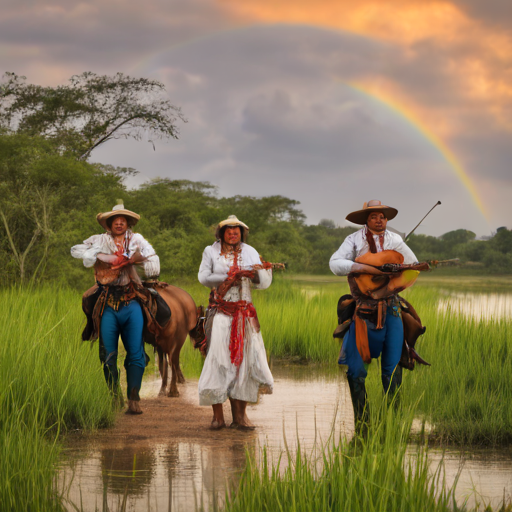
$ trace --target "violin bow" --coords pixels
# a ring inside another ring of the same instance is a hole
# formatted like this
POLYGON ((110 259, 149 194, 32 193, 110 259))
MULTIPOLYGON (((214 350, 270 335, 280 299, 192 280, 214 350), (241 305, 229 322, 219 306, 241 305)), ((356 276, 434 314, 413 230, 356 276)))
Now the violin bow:
POLYGON ((404 239, 404 243, 405 241, 406 243, 409 238, 420 225, 423 221, 432 211, 435 207, 441 204, 441 201, 437 201, 437 202, 427 213, 414 228, 404 239))

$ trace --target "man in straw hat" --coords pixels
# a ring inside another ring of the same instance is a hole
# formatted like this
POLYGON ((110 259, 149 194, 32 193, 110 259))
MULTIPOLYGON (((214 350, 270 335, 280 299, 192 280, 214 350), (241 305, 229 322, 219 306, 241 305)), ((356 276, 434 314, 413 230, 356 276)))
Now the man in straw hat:
POLYGON ((395 208, 384 205, 379 200, 371 200, 363 205, 362 209, 351 213, 345 218, 349 221, 364 226, 360 230, 348 236, 330 259, 330 268, 333 273, 340 276, 348 275, 352 296, 346 295, 341 298, 338 307, 338 315, 345 320, 340 326, 341 335, 334 337, 344 337, 338 364, 348 365, 347 376, 351 394, 357 428, 365 427, 368 420, 365 383, 367 368, 372 358, 381 357, 381 376, 384 390, 392 396, 401 385, 402 369, 398 364, 401 358, 404 339, 404 331, 397 293, 392 293, 376 300, 369 295, 367 289, 363 292, 359 289, 356 276, 367 274, 383 277, 384 273, 373 265, 363 262, 371 260, 369 253, 377 255, 385 251, 398 257, 397 263, 412 264, 417 262, 416 256, 407 246, 400 236, 386 229, 387 222, 395 217, 398 212, 395 208))
POLYGON ((245 243, 250 228, 233 215, 218 224, 215 235, 217 240, 214 244, 205 248, 198 275, 200 283, 212 289, 206 323, 207 354, 198 385, 200 405, 211 405, 213 409, 212 429, 220 429, 226 426, 224 419, 223 404, 229 397, 231 405, 232 419, 231 427, 246 430, 255 428, 246 416, 247 402, 257 402, 258 393, 273 393, 273 378, 268 365, 264 345, 256 312, 252 303, 251 288, 265 289, 270 286, 272 279, 272 264, 264 263, 254 248, 245 243))
POLYGON ((144 350, 143 333, 144 322, 142 309, 138 300, 141 281, 134 267, 136 263, 141 264, 147 278, 154 279, 159 276, 160 268, 159 259, 151 245, 139 234, 133 232, 132 228, 140 218, 138 214, 126 209, 121 201, 110 211, 97 214, 97 221, 107 232, 89 238, 82 243, 71 248, 72 257, 82 259, 85 267, 94 267, 96 281, 98 286, 93 288, 96 295, 94 313, 95 321, 99 323, 100 357, 103 364, 105 379, 113 393, 117 394, 119 387, 119 374, 117 366, 118 346, 118 339, 120 335, 127 353, 124 364, 127 375, 128 414, 141 414, 139 393, 147 358, 144 350))

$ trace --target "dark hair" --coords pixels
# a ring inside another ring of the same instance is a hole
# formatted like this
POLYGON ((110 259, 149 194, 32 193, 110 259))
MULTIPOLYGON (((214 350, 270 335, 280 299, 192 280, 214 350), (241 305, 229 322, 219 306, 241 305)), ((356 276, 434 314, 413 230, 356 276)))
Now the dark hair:
POLYGON ((115 215, 106 219, 106 225, 107 225, 109 229, 111 229, 113 221, 118 217, 123 217, 125 218, 127 222, 128 228, 132 228, 135 224, 136 222, 130 217, 125 215, 119 214, 121 215, 115 215))
POLYGON ((240 226, 234 226, 224 225, 219 231, 219 238, 222 243, 224 240, 224 234, 227 228, 230 227, 235 227, 239 228, 241 236, 241 241, 244 242, 245 242, 245 234, 244 236, 245 230, 240 226))

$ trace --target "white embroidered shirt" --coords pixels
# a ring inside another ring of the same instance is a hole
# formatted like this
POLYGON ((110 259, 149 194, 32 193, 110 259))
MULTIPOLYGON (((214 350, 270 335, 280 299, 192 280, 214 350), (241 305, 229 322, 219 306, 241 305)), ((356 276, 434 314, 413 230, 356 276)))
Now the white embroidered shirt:
MULTIPOLYGON (((110 255, 116 252, 117 248, 111 233, 104 233, 97 235, 93 235, 81 244, 76 245, 71 248, 71 255, 75 258, 82 259, 84 266, 88 268, 92 267, 95 263, 99 254, 105 254, 110 255)), ((129 230, 126 233, 129 240, 126 255, 129 257, 138 250, 145 259, 141 264, 144 270, 145 276, 149 278, 158 276, 160 272, 160 265, 159 258, 152 246, 141 234, 134 233, 129 230)), ((126 274, 122 268, 122 274, 119 279, 119 282, 114 284, 124 285, 129 281, 124 274, 126 274)))
MULTIPOLYGON (((332 256, 329 263, 330 268, 333 273, 340 276, 346 275, 351 272, 351 268, 356 258, 370 251, 369 245, 366 239, 366 226, 354 233, 353 233, 346 238, 340 247, 332 256)), ((404 263, 409 264, 416 263, 417 259, 413 252, 405 243, 399 235, 387 230, 384 233, 384 237, 382 247, 380 243, 379 235, 373 235, 378 252, 385 250, 393 250, 401 253, 404 257, 404 263)))

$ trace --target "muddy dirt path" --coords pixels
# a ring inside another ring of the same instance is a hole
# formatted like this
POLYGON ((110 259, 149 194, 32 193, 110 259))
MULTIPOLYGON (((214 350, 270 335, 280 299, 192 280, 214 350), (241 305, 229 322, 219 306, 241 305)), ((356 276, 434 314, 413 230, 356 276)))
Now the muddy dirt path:
MULTIPOLYGON (((209 429, 212 417, 211 408, 198 406, 197 380, 190 379, 179 387, 180 398, 157 397, 161 381, 153 374, 144 380, 141 395, 142 415, 136 416, 119 413, 114 427, 89 434, 68 435, 62 458, 59 486, 69 503, 68 510, 74 510, 77 503, 83 504, 83 511, 120 510, 120 503, 128 496, 128 510, 195 510, 194 500, 211 502, 213 496, 223 496, 227 482, 235 482, 245 465, 247 450, 257 456, 262 445, 268 445, 276 459, 284 451, 283 437, 291 450, 299 441, 302 447, 307 448, 326 440, 332 432, 334 424, 337 434, 353 423, 348 391, 337 373, 326 375, 312 374, 311 368, 305 367, 274 368, 275 387, 273 395, 262 395, 258 404, 248 406, 248 416, 257 427, 255 431, 243 431, 227 428, 215 432, 209 429)), ((224 405, 226 424, 232 423, 229 402, 224 405)))
MULTIPOLYGON (((275 383, 274 394, 261 396, 259 404, 248 406, 248 415, 257 427, 255 431, 245 432, 227 428, 217 431, 208 430, 212 417, 211 408, 198 406, 197 380, 190 380, 179 386, 180 398, 157 397, 161 381, 153 375, 143 382, 141 405, 144 413, 137 417, 120 412, 114 427, 91 434, 68 435, 62 456, 58 486, 66 497, 68 510, 99 511, 195 511, 197 503, 203 503, 206 510, 215 508, 212 503, 222 501, 227 482, 235 483, 244 467, 247 449, 257 456, 263 443, 268 447, 268 456, 275 459, 284 453, 284 437, 292 453, 297 442, 309 453, 324 443, 331 434, 351 436, 353 429, 352 408, 345 378, 338 373, 328 374, 306 367, 273 368, 275 383)), ((461 502, 469 496, 472 505, 476 499, 470 492, 475 489, 496 504, 512 492, 512 453, 480 452, 462 453, 455 451, 432 451, 429 456, 434 469, 443 460, 448 487, 459 477, 456 496, 461 502)), ((227 424, 231 421, 230 405, 225 403, 224 410, 227 424)), ((285 454, 281 463, 287 463, 285 454)))
MULTIPOLYGON (((91 434, 76 436, 72 443, 79 442, 87 444, 116 446, 129 444, 150 446, 171 441, 188 442, 198 442, 203 445, 213 445, 218 446, 222 444, 229 446, 234 442, 238 443, 245 438, 252 443, 257 434, 253 432, 241 432, 237 430, 226 428, 219 431, 214 431, 209 428, 212 418, 212 412, 210 407, 203 407, 198 405, 197 389, 197 381, 189 380, 184 384, 180 384, 180 397, 174 398, 157 396, 160 381, 156 379, 143 384, 144 388, 141 394, 141 407, 144 413, 140 415, 125 414, 126 407, 119 412, 114 426, 108 429, 103 429, 91 434)), ((231 411, 228 403, 223 406, 227 425, 231 423, 231 411)))

